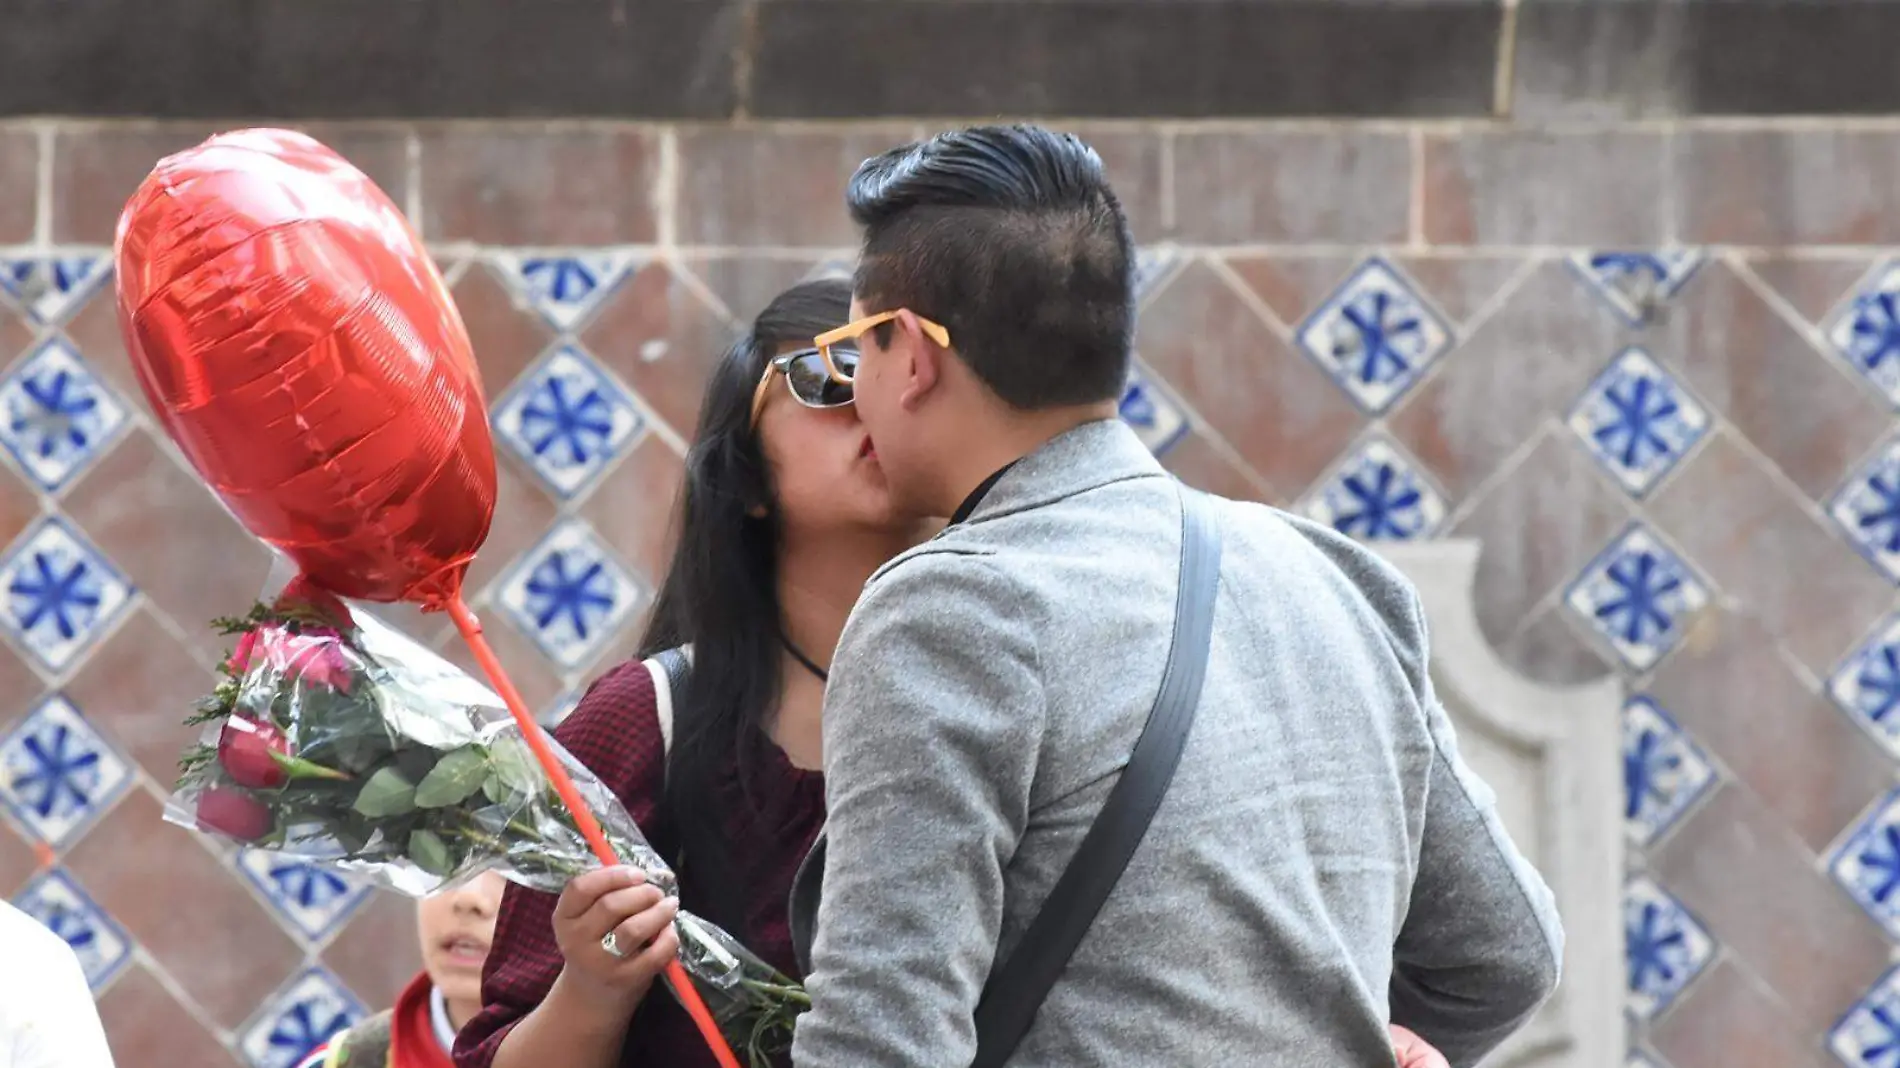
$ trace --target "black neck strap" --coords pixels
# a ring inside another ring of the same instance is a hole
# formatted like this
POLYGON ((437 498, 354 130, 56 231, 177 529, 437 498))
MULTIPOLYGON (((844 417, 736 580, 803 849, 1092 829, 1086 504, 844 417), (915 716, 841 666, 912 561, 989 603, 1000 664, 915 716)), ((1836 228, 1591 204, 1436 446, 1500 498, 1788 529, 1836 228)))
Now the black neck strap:
POLYGON ((784 647, 797 662, 820 680, 828 683, 828 671, 820 666, 800 649, 787 637, 781 634, 781 642, 784 647))

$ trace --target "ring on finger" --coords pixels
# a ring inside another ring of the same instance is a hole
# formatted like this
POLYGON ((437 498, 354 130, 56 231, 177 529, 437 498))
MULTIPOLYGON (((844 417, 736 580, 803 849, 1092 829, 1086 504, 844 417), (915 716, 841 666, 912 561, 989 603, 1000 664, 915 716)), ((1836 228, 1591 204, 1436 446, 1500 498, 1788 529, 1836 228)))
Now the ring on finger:
POLYGON ((618 943, 617 930, 607 932, 600 942, 602 949, 611 956, 617 959, 625 959, 627 955, 618 943))

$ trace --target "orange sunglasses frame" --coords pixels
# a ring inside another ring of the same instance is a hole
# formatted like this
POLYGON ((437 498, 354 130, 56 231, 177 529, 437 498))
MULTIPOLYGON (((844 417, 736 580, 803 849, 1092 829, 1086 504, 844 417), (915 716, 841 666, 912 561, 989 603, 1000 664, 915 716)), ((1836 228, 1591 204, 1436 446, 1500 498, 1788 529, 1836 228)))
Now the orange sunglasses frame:
MULTIPOLYGON (((816 336, 813 341, 831 377, 840 384, 851 384, 854 377, 845 375, 832 359, 830 351, 832 346, 845 341, 855 341, 870 329, 896 319, 906 309, 896 309, 870 315, 816 336)), ((916 316, 920 329, 940 347, 949 348, 951 343, 949 331, 941 324, 920 316, 916 316)))

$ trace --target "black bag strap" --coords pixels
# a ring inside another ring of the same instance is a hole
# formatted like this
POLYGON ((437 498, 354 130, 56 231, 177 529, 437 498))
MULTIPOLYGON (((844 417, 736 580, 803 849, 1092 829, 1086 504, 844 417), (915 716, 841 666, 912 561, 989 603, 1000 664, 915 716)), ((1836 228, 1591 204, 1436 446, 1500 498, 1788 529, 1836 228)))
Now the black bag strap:
POLYGON ((1183 488, 1182 555, 1172 643, 1158 696, 1126 766, 1076 852, 1012 954, 992 972, 974 1016, 979 1046, 971 1068, 1000 1068, 1021 1042, 1046 996, 1067 965, 1137 849, 1175 773, 1198 707, 1207 663, 1220 570, 1221 542, 1213 505, 1205 495, 1183 488))

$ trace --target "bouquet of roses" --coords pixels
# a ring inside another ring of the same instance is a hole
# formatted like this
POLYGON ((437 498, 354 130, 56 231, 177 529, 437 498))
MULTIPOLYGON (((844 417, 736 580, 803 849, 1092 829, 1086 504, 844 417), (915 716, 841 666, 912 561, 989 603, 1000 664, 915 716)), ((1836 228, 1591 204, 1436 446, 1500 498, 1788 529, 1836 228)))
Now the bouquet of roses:
MULTIPOLYGON (((501 700, 482 684, 391 628, 306 584, 295 583, 271 603, 214 625, 236 643, 216 685, 189 722, 205 727, 200 743, 185 752, 167 820, 259 848, 357 872, 400 892, 419 897, 489 868, 524 886, 552 893, 598 863, 501 700)), ((687 912, 677 918, 682 964, 734 1050, 745 1050, 756 1068, 789 1045, 794 1016, 810 1004, 801 988, 740 946, 729 934, 687 912)), ((554 747, 619 858, 672 895, 676 878, 609 790, 566 752, 554 747)))

